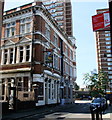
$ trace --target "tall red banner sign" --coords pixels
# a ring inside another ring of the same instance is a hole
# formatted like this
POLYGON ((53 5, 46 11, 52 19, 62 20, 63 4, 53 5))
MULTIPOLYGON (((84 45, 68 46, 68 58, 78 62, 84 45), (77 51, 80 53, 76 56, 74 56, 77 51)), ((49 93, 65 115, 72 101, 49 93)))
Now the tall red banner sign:
POLYGON ((94 16, 92 16, 92 19, 93 31, 102 30, 106 28, 110 27, 110 20, 109 11, 106 11, 106 12, 99 14, 98 14, 94 16))

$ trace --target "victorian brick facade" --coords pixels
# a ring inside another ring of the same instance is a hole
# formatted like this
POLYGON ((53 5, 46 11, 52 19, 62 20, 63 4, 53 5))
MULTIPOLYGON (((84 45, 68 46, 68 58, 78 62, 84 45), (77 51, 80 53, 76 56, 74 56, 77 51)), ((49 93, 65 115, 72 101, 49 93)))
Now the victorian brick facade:
POLYGON ((66 103, 73 102, 73 94, 74 82, 76 79, 76 62, 75 58, 76 54, 75 40, 74 37, 68 37, 66 33, 60 28, 56 21, 52 18, 50 13, 49 13, 41 2, 30 3, 4 12, 3 21, 2 31, 1 48, 1 52, 2 54, 0 59, 2 68, 0 72, 2 75, 0 77, 2 89, 1 95, 1 99, 9 103, 9 109, 13 109, 25 106, 25 104, 29 102, 37 106, 49 104, 55 104, 60 103, 63 98, 66 103))
POLYGON ((4 1, 2 1, 4 0, 0 1, 0 40, 1 38, 1 34, 2 22, 3 11, 4 5, 4 1))

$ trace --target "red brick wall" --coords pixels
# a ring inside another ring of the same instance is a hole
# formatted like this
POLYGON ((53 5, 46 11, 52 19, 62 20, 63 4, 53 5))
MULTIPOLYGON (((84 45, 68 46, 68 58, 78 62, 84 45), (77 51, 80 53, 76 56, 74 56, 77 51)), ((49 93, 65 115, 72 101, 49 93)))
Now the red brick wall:
POLYGON ((40 16, 35 16, 34 22, 35 20, 34 25, 36 31, 42 31, 40 32, 45 33, 45 20, 40 16))
POLYGON ((30 67, 30 64, 28 62, 27 64, 23 63, 18 63, 20 64, 16 64, 12 65, 13 64, 8 65, 4 65, 2 66, 2 70, 9 70, 21 68, 25 68, 30 67))
POLYGON ((20 20, 17 20, 16 23, 16 35, 19 35, 20 33, 20 20))
POLYGON ((5 36, 5 28, 6 24, 3 24, 2 27, 2 38, 6 37, 5 36))

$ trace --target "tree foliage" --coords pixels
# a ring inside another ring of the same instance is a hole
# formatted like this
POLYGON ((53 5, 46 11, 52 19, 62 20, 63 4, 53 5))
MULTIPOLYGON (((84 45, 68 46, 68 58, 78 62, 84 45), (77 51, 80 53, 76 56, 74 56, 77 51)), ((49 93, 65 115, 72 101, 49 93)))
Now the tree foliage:
POLYGON ((95 97, 99 95, 99 94, 104 95, 105 93, 106 87, 108 83, 108 74, 102 71, 99 71, 98 75, 97 73, 91 73, 93 74, 89 73, 84 74, 83 81, 84 79, 84 83, 90 91, 91 95, 95 97))

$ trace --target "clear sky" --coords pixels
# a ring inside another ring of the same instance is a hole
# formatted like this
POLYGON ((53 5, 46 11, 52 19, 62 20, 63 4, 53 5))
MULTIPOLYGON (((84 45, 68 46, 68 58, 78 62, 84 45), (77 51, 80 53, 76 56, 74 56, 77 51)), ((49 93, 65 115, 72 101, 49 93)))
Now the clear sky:
MULTIPOLYGON (((76 81, 82 88, 83 84, 83 74, 92 71, 93 69, 97 69, 96 51, 95 39, 94 32, 92 30, 92 23, 91 16, 96 14, 96 9, 99 9, 108 8, 108 0, 71 0, 73 1, 72 5, 73 17, 73 27, 74 35, 76 39, 77 53, 77 60, 76 58, 77 66, 77 79, 76 81)), ((5 6, 5 10, 6 10, 22 5, 34 1, 32 0, 4 0, 6 1, 5 6)))

